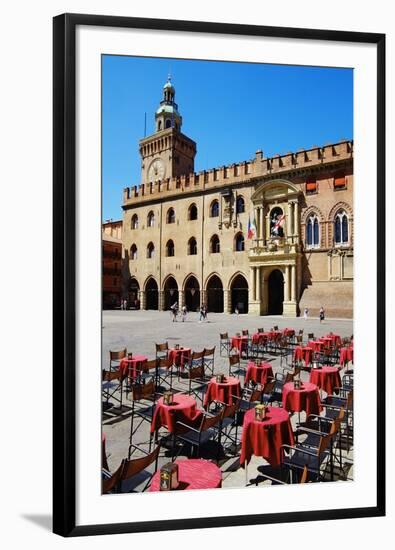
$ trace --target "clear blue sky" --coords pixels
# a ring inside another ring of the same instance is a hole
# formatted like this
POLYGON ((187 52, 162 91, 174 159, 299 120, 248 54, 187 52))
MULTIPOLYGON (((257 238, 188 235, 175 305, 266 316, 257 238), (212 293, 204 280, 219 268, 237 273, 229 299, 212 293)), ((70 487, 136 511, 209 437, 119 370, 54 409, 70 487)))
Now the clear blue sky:
POLYGON ((122 218, 122 188, 140 184, 140 159, 137 142, 144 136, 144 113, 147 112, 147 136, 154 132, 154 114, 162 97, 162 88, 170 71, 183 124, 182 131, 197 142, 196 171, 247 160, 253 158, 257 149, 262 149, 265 157, 353 137, 353 70, 347 69, 184 60, 113 56, 105 55, 102 62, 103 166, 103 220, 122 218))

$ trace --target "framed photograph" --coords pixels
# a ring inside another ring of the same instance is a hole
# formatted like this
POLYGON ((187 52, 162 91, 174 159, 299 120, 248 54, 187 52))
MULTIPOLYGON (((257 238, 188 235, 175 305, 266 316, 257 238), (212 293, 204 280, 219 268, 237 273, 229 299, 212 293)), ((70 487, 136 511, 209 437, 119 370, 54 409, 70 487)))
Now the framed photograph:
POLYGON ((54 533, 72 536, 380 516, 385 513, 385 36, 381 34, 73 14, 54 17, 54 424, 54 533))

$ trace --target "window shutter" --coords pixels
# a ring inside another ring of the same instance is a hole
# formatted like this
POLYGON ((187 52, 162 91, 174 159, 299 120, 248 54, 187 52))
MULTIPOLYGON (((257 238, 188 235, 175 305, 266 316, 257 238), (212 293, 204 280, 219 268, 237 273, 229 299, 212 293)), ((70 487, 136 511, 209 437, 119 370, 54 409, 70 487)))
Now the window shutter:
POLYGON ((334 188, 342 188, 346 187, 346 179, 344 175, 339 175, 334 177, 334 188))

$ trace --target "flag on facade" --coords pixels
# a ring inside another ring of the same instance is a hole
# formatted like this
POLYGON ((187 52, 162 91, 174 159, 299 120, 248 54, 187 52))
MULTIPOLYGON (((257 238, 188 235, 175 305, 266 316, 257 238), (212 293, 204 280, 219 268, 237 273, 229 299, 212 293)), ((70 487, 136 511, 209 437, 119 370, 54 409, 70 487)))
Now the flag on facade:
POLYGON ((284 214, 280 216, 279 216, 276 221, 273 228, 275 233, 277 233, 280 227, 281 228, 284 224, 285 218, 285 214, 284 214))
POLYGON ((256 238, 257 231, 256 230, 256 224, 254 216, 251 223, 250 215, 248 221, 247 234, 247 238, 250 239, 256 238))

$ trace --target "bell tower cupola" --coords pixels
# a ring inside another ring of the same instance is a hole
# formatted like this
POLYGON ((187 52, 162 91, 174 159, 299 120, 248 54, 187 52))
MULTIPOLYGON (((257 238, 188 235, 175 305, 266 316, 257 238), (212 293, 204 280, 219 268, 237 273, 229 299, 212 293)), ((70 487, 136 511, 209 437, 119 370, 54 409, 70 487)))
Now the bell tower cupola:
POLYGON ((168 79, 163 88, 163 98, 155 114, 156 132, 171 128, 181 131, 182 119, 178 111, 178 106, 175 100, 175 89, 171 81, 171 77, 169 74, 168 79))

